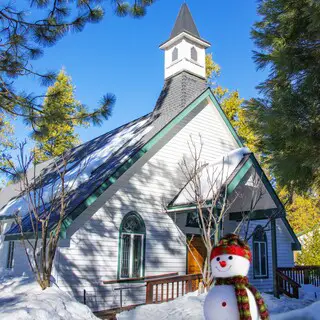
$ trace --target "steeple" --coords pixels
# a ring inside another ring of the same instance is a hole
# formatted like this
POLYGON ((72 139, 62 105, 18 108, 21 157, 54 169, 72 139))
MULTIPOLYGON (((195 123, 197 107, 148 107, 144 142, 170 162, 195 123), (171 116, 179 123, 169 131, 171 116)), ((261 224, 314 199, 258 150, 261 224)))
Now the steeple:
POLYGON ((201 38, 188 6, 185 2, 181 7, 173 29, 169 39, 159 47, 165 51, 165 79, 173 76, 183 71, 187 71, 202 78, 205 78, 205 49, 210 47, 210 43, 201 38))
POLYGON ((171 39, 177 36, 182 32, 186 32, 200 39, 200 35, 193 19, 190 11, 186 3, 184 3, 181 7, 180 11, 177 18, 173 29, 171 33, 170 39, 171 39))

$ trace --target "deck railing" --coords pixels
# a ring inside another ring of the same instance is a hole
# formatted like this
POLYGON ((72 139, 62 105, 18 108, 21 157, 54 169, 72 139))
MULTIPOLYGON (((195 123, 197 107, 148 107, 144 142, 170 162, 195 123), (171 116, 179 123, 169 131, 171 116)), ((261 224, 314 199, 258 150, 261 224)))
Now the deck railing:
POLYGON ((150 304, 159 303, 165 302, 173 300, 190 292, 197 290, 200 282, 202 278, 202 274, 190 274, 188 275, 176 276, 160 279, 146 280, 146 304, 150 304))
POLYGON ((277 268, 278 271, 280 271, 288 277, 290 278, 301 285, 306 284, 311 284, 318 287, 320 286, 320 266, 297 266, 293 267, 277 268))
POLYGON ((277 268, 276 274, 277 286, 278 292, 281 294, 285 294, 290 297, 299 298, 299 288, 303 285, 307 284, 311 284, 318 287, 320 286, 320 266, 296 266, 294 267, 283 267, 277 268))
POLYGON ((299 298, 299 289, 301 286, 300 284, 290 278, 281 271, 277 269, 276 273, 276 277, 278 293, 280 294, 284 294, 292 298, 299 298))

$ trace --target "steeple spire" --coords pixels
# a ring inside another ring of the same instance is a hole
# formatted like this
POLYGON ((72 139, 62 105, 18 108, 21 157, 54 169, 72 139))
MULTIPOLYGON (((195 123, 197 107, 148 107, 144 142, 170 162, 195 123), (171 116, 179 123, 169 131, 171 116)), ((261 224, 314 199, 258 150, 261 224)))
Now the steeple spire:
POLYGON ((181 7, 173 29, 169 39, 159 47, 165 51, 165 79, 173 76, 183 71, 186 71, 199 77, 205 79, 205 49, 210 47, 210 43, 202 39, 190 12, 189 8, 186 3, 183 3, 181 7))
POLYGON ((171 33, 170 39, 171 39, 177 36, 182 32, 186 32, 200 39, 200 35, 194 21, 188 6, 186 3, 183 3, 177 18, 173 29, 171 33))

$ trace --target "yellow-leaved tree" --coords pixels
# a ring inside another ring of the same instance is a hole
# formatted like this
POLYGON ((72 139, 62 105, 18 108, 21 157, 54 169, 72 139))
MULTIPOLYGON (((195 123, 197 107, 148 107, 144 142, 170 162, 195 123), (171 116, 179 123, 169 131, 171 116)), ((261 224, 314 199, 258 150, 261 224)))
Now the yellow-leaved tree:
POLYGON ((71 77, 66 74, 64 70, 62 70, 57 77, 57 79, 53 86, 49 87, 44 101, 41 120, 37 123, 37 127, 32 137, 36 141, 35 150, 35 161, 38 163, 59 155, 80 143, 78 136, 75 132, 75 127, 78 125, 87 125, 86 121, 81 121, 81 111, 82 106, 80 102, 75 99, 74 88, 71 81, 71 77))
POLYGON ((11 151, 15 148, 14 129, 11 123, 10 122, 10 118, 4 114, 5 113, 0 112, 0 190, 6 183, 7 182, 6 175, 8 167, 8 159, 10 159, 10 155, 11 151))
POLYGON ((248 125, 246 119, 248 115, 246 110, 242 107, 244 100, 240 95, 237 90, 231 91, 229 89, 221 87, 218 83, 218 79, 221 73, 221 68, 213 59, 212 54, 206 54, 206 75, 208 84, 212 89, 222 108, 232 125, 236 130, 241 139, 245 142, 246 146, 253 152, 257 151, 256 150, 256 146, 258 139, 254 134, 252 130, 248 125))

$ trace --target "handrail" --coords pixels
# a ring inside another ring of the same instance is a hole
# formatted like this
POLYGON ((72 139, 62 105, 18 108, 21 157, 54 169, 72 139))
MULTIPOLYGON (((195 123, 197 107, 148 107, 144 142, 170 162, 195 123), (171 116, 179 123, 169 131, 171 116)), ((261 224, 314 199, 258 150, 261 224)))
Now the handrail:
POLYGON ((284 280, 291 284, 292 286, 296 286, 300 288, 301 286, 301 285, 283 273, 282 271, 278 270, 277 269, 277 274, 284 280))
POLYGON ((167 302, 173 300, 190 292, 197 290, 201 279, 202 279, 202 274, 190 274, 184 275, 170 277, 161 279, 147 280, 146 282, 147 286, 146 291, 146 304, 161 303, 165 301, 167 302))
POLYGON ((311 270, 318 269, 320 270, 320 266, 295 266, 293 267, 278 267, 277 269, 281 271, 292 270, 308 270, 313 269, 311 270))
POLYGON ((196 280, 202 277, 202 274, 189 274, 187 275, 178 275, 161 279, 161 278, 150 280, 146 280, 146 283, 152 283, 153 285, 165 283, 169 283, 186 280, 196 280))
POLYGON ((320 266, 296 266, 292 267, 281 267, 276 269, 280 271, 290 278, 300 284, 311 284, 315 286, 320 287, 320 266))
POLYGON ((173 273, 160 274, 158 275, 148 276, 136 278, 121 279, 109 280, 102 281, 103 284, 108 284, 125 283, 141 281, 145 281, 154 279, 158 279, 175 276, 178 275, 178 272, 171 272, 173 273))
POLYGON ((276 275, 277 287, 279 293, 281 293, 285 294, 290 297, 299 299, 299 288, 302 286, 287 276, 281 271, 277 269, 276 271, 276 275))

